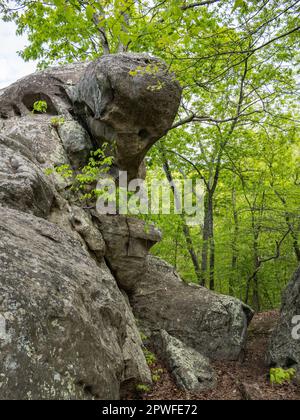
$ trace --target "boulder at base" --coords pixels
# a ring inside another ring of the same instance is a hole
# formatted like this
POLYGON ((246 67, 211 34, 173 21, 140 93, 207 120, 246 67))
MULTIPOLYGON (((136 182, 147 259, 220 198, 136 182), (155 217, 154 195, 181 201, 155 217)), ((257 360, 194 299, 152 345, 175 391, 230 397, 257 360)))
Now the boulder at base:
POLYGON ((228 360, 237 360, 243 353, 247 335, 247 327, 253 316, 253 311, 240 301, 234 298, 214 293, 202 287, 184 283, 179 277, 172 266, 157 258, 148 256, 148 267, 143 278, 139 283, 137 288, 131 297, 131 302, 134 312, 146 334, 151 334, 163 329, 173 336, 179 339, 188 346, 213 359, 228 360))
POLYGON ((300 266, 283 294, 281 313, 278 325, 274 331, 272 336, 268 353, 267 358, 270 365, 285 368, 296 368, 300 375, 300 266))
POLYGON ((166 331, 162 330, 156 337, 156 347, 159 353, 160 358, 165 362, 169 370, 175 378, 177 384, 181 389, 194 392, 201 392, 213 389, 217 383, 216 375, 210 364, 208 359, 195 350, 186 346, 179 340, 169 335, 166 331))
POLYGON ((96 263, 82 247, 80 243, 69 236, 57 226, 42 219, 13 210, 0 207, 0 286, 1 292, 0 301, 1 329, 0 340, 0 399, 118 399, 134 384, 152 382, 141 347, 141 342, 135 322, 127 303, 105 263, 96 263))

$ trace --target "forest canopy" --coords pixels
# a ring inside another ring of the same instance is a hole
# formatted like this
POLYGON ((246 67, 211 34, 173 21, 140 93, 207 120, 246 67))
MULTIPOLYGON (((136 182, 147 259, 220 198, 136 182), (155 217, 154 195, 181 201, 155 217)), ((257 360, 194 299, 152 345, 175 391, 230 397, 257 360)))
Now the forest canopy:
POLYGON ((151 152, 147 160, 148 177, 161 176, 170 182, 175 178, 201 178, 205 187, 205 222, 191 228, 183 215, 162 216, 154 215, 148 217, 159 225, 164 235, 163 241, 154 248, 154 253, 174 265, 184 279, 242 299, 258 310, 278 307, 283 289, 300 260, 300 196, 299 81, 300 1, 256 0, 212 0, 196 2, 181 0, 106 0, 100 1, 70 0, 36 1, 32 0, 0 1, 0 12, 3 20, 16 22, 18 34, 27 34, 29 45, 20 53, 24 60, 37 60, 40 69, 53 65, 92 60, 102 55, 120 52, 147 52, 164 60, 184 88, 180 111, 172 129, 151 152))

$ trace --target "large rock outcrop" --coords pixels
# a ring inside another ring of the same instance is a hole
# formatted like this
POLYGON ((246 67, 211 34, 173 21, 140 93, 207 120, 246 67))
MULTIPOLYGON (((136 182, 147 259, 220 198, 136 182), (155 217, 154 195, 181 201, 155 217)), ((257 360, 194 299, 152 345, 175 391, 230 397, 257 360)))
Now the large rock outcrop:
POLYGON ((115 151, 115 163, 118 168, 127 172, 129 180, 143 175, 143 161, 146 154, 152 145, 168 131, 177 113, 181 95, 179 86, 168 73, 165 66, 158 60, 139 54, 133 54, 129 56, 120 54, 114 57, 107 55, 97 62, 89 65, 78 85, 69 92, 75 107, 76 112, 85 124, 94 141, 99 146, 107 142, 111 145, 111 149, 115 151))
POLYGON ((171 335, 179 339, 188 346, 192 347, 204 355, 213 359, 237 360, 241 356, 245 345, 247 334, 247 327, 253 316, 252 310, 237 299, 227 296, 217 294, 194 284, 188 285, 181 280, 172 266, 155 257, 148 257, 148 266, 142 280, 131 297, 131 302, 134 312, 146 334, 150 335, 156 333, 160 330, 165 330, 171 335))
POLYGON ((190 347, 215 358, 236 359, 243 350, 251 310, 239 301, 184 284, 167 264, 148 257, 150 248, 160 239, 160 232, 140 221, 126 216, 106 216, 98 214, 93 206, 82 207, 77 195, 72 189, 72 180, 63 178, 52 168, 68 164, 77 174, 86 163, 91 151, 108 142, 107 152, 115 158, 110 172, 118 178, 118 170, 127 170, 129 179, 145 175, 143 159, 150 148, 171 126, 179 105, 181 88, 161 62, 146 55, 118 54, 100 58, 97 62, 50 69, 27 77, 0 91, 0 358, 0 399, 119 399, 138 384, 151 382, 151 376, 144 355, 135 315, 140 319, 140 326, 154 333, 162 329, 190 347), (36 101, 46 101, 47 113, 32 112, 36 101))
POLYGON ((272 336, 267 357, 269 364, 274 367, 274 366, 286 368, 296 368, 300 378, 300 267, 299 267, 283 294, 282 307, 279 322, 272 336))
MULTIPOLYGON (((152 63, 156 66, 158 61, 142 55, 116 55, 100 59, 97 63, 73 65, 52 69, 26 77, 0 92, 0 286, 1 290, 0 305, 0 399, 119 399, 138 384, 151 383, 151 375, 144 356, 140 335, 126 294, 121 290, 106 262, 111 263, 122 286, 131 274, 137 278, 141 273, 145 259, 153 239, 150 233, 148 238, 143 224, 126 221, 126 226, 132 225, 125 235, 123 242, 132 236, 131 251, 132 259, 117 249, 113 252, 114 244, 107 229, 90 212, 79 207, 69 188, 70 182, 48 169, 67 164, 77 171, 86 164, 91 151, 101 143, 92 128, 105 119, 106 130, 115 130, 121 139, 116 148, 116 166, 122 169, 131 168, 131 176, 137 176, 143 164, 143 157, 152 144, 169 129, 179 106, 180 87, 164 69, 162 64, 157 74, 152 76, 146 71, 136 78, 126 73, 126 69, 134 71, 138 64, 144 69, 152 63), (111 74, 110 91, 91 91, 88 82, 95 88, 96 79, 90 79, 90 72, 107 84, 111 74), (101 113, 83 115, 82 110, 87 111, 89 99, 96 100, 93 105, 102 109, 101 113), (48 110, 42 114, 33 112, 36 101, 46 101, 48 110), (148 89, 155 80, 162 87, 157 91, 148 89), (54 118, 58 116, 63 122, 57 125, 54 118), (124 125, 117 126, 122 116, 124 125), (132 159, 138 164, 131 167, 132 159), (124 123, 128 113, 126 129, 124 123)), ((115 218, 115 228, 121 223, 115 218)))
POLYGON ((114 279, 104 262, 96 263, 79 243, 54 224, 42 219, 9 209, 0 208, 0 263, 1 267, 0 282, 1 291, 0 312, 6 323, 5 339, 0 340, 0 399, 118 399, 122 393, 126 391, 131 382, 146 383, 150 381, 149 371, 144 359, 139 336, 133 317, 125 299, 118 288, 114 279))

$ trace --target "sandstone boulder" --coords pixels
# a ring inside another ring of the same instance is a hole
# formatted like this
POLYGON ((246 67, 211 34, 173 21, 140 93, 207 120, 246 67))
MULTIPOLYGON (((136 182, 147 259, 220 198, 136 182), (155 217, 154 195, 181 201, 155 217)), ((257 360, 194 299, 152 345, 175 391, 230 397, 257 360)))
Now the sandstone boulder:
POLYGON ((161 330, 156 336, 156 348, 161 359, 165 362, 167 367, 174 377, 177 384, 181 389, 197 393, 213 389, 217 383, 217 378, 215 373, 210 364, 209 360, 194 349, 186 346, 179 340, 171 336, 165 331, 165 330, 161 330))
POLYGON ((153 226, 146 223, 140 220, 125 216, 108 216, 98 215, 97 212, 93 212, 94 219, 96 219, 99 228, 106 244, 106 250, 105 257, 120 287, 128 292, 132 292, 142 279, 146 270, 147 264, 147 258, 149 251, 153 245, 160 241, 161 237, 160 231, 153 226))
POLYGON ((217 294, 197 285, 188 285, 181 280, 172 266, 159 259, 149 256, 148 261, 148 267, 143 277, 135 291, 131 296, 131 303, 135 315, 139 320, 141 326, 147 335, 155 333, 162 329, 182 342, 205 356, 215 359, 237 360, 242 357, 247 335, 247 328, 254 312, 240 301, 234 298, 217 294))
MULTIPOLYGON (((142 273, 148 250, 159 235, 154 229, 148 235, 142 222, 126 219, 115 223, 127 228, 124 238, 104 227, 105 223, 92 216, 89 208, 82 209, 71 188, 71 182, 50 171, 60 165, 69 165, 76 171, 86 164, 91 151, 102 145, 92 128, 103 116, 79 113, 79 102, 89 100, 87 69, 101 79, 111 80, 113 88, 108 95, 104 91, 95 107, 104 107, 107 111, 105 124, 119 135, 118 140, 116 167, 130 169, 133 177, 143 168, 143 158, 153 143, 170 128, 178 108, 180 96, 180 87, 160 66, 155 76, 144 71, 147 65, 145 56, 115 55, 96 63, 72 65, 50 69, 24 78, 0 92, 0 292, 0 399, 119 399, 138 384, 151 383, 151 377, 142 349, 140 335, 126 294, 119 289, 116 280, 104 260, 114 267, 120 287, 128 282, 136 282, 142 273), (34 112, 34 103, 42 100, 48 105, 45 113, 34 112), (135 70, 140 63, 143 71, 136 78, 125 71, 135 70), (74 92, 79 92, 82 98, 74 101, 74 92), (154 82, 162 88, 156 92, 152 88, 154 82), (107 101, 113 91, 115 100, 107 101)), ((149 59, 149 63, 160 63, 154 59, 149 59)))
POLYGON ((41 169, 35 161, 27 148, 18 146, 13 140, 5 137, 0 134, 0 203, 4 206, 21 210, 25 212, 33 213, 37 216, 45 217, 49 214, 54 195, 53 188, 41 169))
POLYGON ((44 220, 12 210, 0 207, 0 286, 1 290, 0 305, 1 326, 5 328, 0 337, 0 399, 119 399, 121 394, 129 390, 127 386, 152 381, 143 355, 134 319, 126 302, 115 281, 104 262, 97 264, 83 248, 80 244, 55 225, 44 220))
POLYGON ((142 175, 143 171, 142 163, 146 154, 154 143, 170 129, 178 110, 181 96, 181 88, 172 75, 168 74, 167 68, 160 60, 144 54, 118 54, 116 55, 106 55, 88 66, 78 85, 68 91, 74 104, 76 113, 86 125, 94 141, 98 145, 108 142, 115 154, 115 164, 119 169, 127 171, 129 179, 135 178, 142 175))
POLYGON ((268 363, 272 366, 287 368, 296 368, 300 374, 300 267, 299 267, 283 294, 281 313, 279 322, 273 333, 270 344, 269 350, 267 355, 268 363))

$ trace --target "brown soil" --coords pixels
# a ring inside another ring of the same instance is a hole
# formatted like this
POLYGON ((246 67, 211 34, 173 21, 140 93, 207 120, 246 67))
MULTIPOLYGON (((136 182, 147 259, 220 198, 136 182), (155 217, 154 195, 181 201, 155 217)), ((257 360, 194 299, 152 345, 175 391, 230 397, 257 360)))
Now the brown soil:
POLYGON ((158 363, 153 369, 154 371, 160 368, 165 372, 161 375, 161 379, 155 384, 151 392, 143 396, 142 399, 147 400, 256 400, 300 400, 300 388, 293 384, 289 384, 281 386, 275 386, 270 384, 269 375, 269 369, 265 363, 265 356, 271 332, 276 324, 279 315, 277 311, 271 311, 256 315, 253 320, 249 329, 249 335, 245 360, 242 362, 215 362, 213 365, 218 375, 218 384, 217 388, 209 392, 196 395, 178 389, 172 377, 166 370, 163 365, 158 363))

